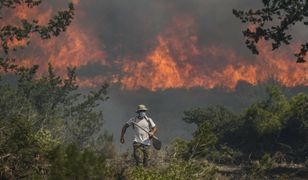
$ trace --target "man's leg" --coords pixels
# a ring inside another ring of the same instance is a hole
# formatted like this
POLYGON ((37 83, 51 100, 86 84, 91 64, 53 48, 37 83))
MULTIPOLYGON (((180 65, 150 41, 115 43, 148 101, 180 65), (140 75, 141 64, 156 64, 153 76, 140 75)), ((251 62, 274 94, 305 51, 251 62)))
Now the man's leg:
POLYGON ((141 159, 142 153, 142 148, 141 150, 142 146, 142 145, 141 143, 133 142, 133 150, 134 148, 133 155, 137 166, 141 165, 141 161, 142 157, 141 159))
POLYGON ((149 146, 147 145, 142 145, 143 159, 143 166, 146 167, 148 166, 149 156, 149 146))

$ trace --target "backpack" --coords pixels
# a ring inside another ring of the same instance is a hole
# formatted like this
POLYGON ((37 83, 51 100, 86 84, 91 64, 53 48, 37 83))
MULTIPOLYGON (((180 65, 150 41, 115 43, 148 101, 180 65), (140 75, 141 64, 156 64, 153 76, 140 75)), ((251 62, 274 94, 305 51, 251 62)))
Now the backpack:
MULTIPOLYGON (((151 124, 147 116, 144 117, 148 123, 149 127, 149 130, 153 129, 152 128, 151 124)), ((133 123, 132 126, 133 130, 135 127, 135 125, 133 123)), ((134 120, 134 122, 136 122, 136 118, 138 117, 135 117, 134 120)))

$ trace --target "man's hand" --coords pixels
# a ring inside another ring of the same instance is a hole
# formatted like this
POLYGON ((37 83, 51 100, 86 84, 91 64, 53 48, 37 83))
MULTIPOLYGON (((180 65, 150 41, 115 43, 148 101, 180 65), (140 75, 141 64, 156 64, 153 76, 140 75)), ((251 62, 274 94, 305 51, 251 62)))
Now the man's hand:
POLYGON ((156 133, 157 132, 157 128, 155 127, 153 127, 149 133, 149 139, 152 139, 156 133))
POLYGON ((125 139, 122 137, 121 136, 120 141, 123 145, 125 143, 125 139))
POLYGON ((124 137, 126 130, 129 126, 130 125, 126 124, 122 127, 121 136, 120 134, 121 139, 120 137, 120 141, 123 145, 125 142, 124 137))
POLYGON ((149 132, 149 139, 152 139, 154 136, 153 132, 149 132))

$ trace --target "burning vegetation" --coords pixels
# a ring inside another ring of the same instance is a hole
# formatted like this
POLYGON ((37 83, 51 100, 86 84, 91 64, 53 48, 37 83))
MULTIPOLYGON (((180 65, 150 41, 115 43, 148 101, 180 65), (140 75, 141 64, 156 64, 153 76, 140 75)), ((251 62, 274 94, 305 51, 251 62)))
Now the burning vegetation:
MULTIPOLYGON (((240 54, 230 47, 224 47, 223 42, 214 44, 204 44, 200 43, 199 38, 200 33, 193 15, 188 14, 182 15, 177 14, 169 20, 164 28, 152 39, 147 40, 155 42, 152 48, 148 50, 143 56, 138 58, 128 55, 124 55, 118 58, 114 58, 109 54, 104 47, 109 45, 102 42, 100 42, 90 27, 84 27, 80 21, 88 15, 83 10, 81 6, 78 6, 79 1, 75 1, 78 12, 74 21, 65 34, 61 34, 59 38, 51 39, 47 41, 41 39, 37 36, 30 34, 31 44, 17 54, 20 59, 17 63, 20 65, 30 66, 34 64, 40 64, 40 74, 46 72, 48 63, 52 64, 58 74, 65 76, 66 67, 86 68, 87 65, 96 63, 100 66, 108 68, 114 68, 118 70, 111 73, 100 72, 92 77, 86 77, 78 76, 78 81, 81 87, 97 87, 105 81, 113 83, 119 83, 125 89, 131 89, 129 90, 144 88, 153 91, 174 88, 188 88, 200 87, 207 89, 218 87, 233 90, 239 81, 244 81, 250 84, 256 85, 261 82, 272 80, 276 81, 282 85, 288 87, 293 87, 301 85, 308 85, 307 74, 307 64, 298 64, 293 62, 290 57, 294 52, 296 47, 290 46, 279 52, 272 52, 270 45, 263 41, 259 42, 259 56, 250 57, 245 57, 240 54)), ((47 24, 49 19, 54 13, 58 9, 57 6, 51 6, 36 7, 32 9, 27 8, 26 5, 18 5, 15 11, 5 13, 10 15, 1 22, 2 26, 6 23, 14 22, 18 23, 17 19, 37 20, 41 24, 47 24)), ((27 40, 20 40, 12 39, 9 43, 10 48, 16 48, 27 45, 27 40)))
MULTIPOLYGON (((308 86, 307 64, 297 64, 289 59, 297 47, 291 45, 280 51, 274 53, 264 39, 258 42, 258 56, 252 57, 241 54, 231 47, 224 46, 224 43, 203 43, 198 21, 192 13, 176 13, 170 17, 154 36, 146 40, 148 45, 138 55, 124 49, 130 48, 120 42, 110 44, 101 40, 96 31, 83 24, 88 12, 83 9, 82 3, 91 4, 93 0, 84 2, 73 0, 74 5, 70 3, 66 10, 61 10, 61 0, 54 1, 50 6, 39 0, 4 0, 0 3, 1 23, 0 89, 0 179, 138 179, 270 179, 307 178, 308 154, 308 96, 303 92, 288 98, 278 86, 271 86, 267 88, 266 98, 254 103, 238 114, 223 106, 214 106, 190 109, 184 112, 183 120, 187 123, 194 124, 196 128, 190 140, 176 138, 161 151, 155 151, 149 168, 133 167, 129 159, 130 153, 116 152, 113 137, 103 129, 104 124, 103 111, 100 105, 109 98, 107 94, 108 84, 102 84, 106 81, 112 84, 120 84, 123 90, 132 90, 145 89, 152 91, 180 88, 188 89, 198 87, 209 89, 217 87, 233 91, 241 80, 255 86, 262 82, 273 80, 285 87, 308 86), (76 76, 76 69, 86 68, 91 65, 99 68, 112 69, 111 71, 81 76, 76 76), (79 86, 86 88, 97 88, 85 94, 78 92, 79 86), (15 78, 13 83, 8 75, 15 78), (113 52, 123 52, 118 55, 113 52), (227 167, 222 169, 221 164, 227 167)), ((173 12, 172 4, 166 3, 166 9, 173 12)), ((120 32, 116 37, 124 37, 120 32)), ((301 58, 306 54, 300 53, 301 58)))

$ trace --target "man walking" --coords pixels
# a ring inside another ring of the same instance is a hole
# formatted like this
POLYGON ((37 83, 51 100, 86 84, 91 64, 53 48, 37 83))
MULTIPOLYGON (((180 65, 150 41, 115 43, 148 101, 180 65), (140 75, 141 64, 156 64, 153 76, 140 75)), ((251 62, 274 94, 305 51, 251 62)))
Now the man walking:
POLYGON ((129 126, 132 126, 134 133, 133 149, 134 149, 133 153, 135 161, 137 166, 143 164, 144 167, 148 166, 149 152, 149 148, 151 144, 151 140, 155 134, 156 134, 157 130, 156 126, 152 119, 146 115, 146 111, 148 110, 145 105, 140 104, 142 105, 138 105, 136 113, 137 113, 137 115, 126 122, 122 129, 121 134, 120 142, 123 144, 125 142, 124 137, 126 130, 129 126))

